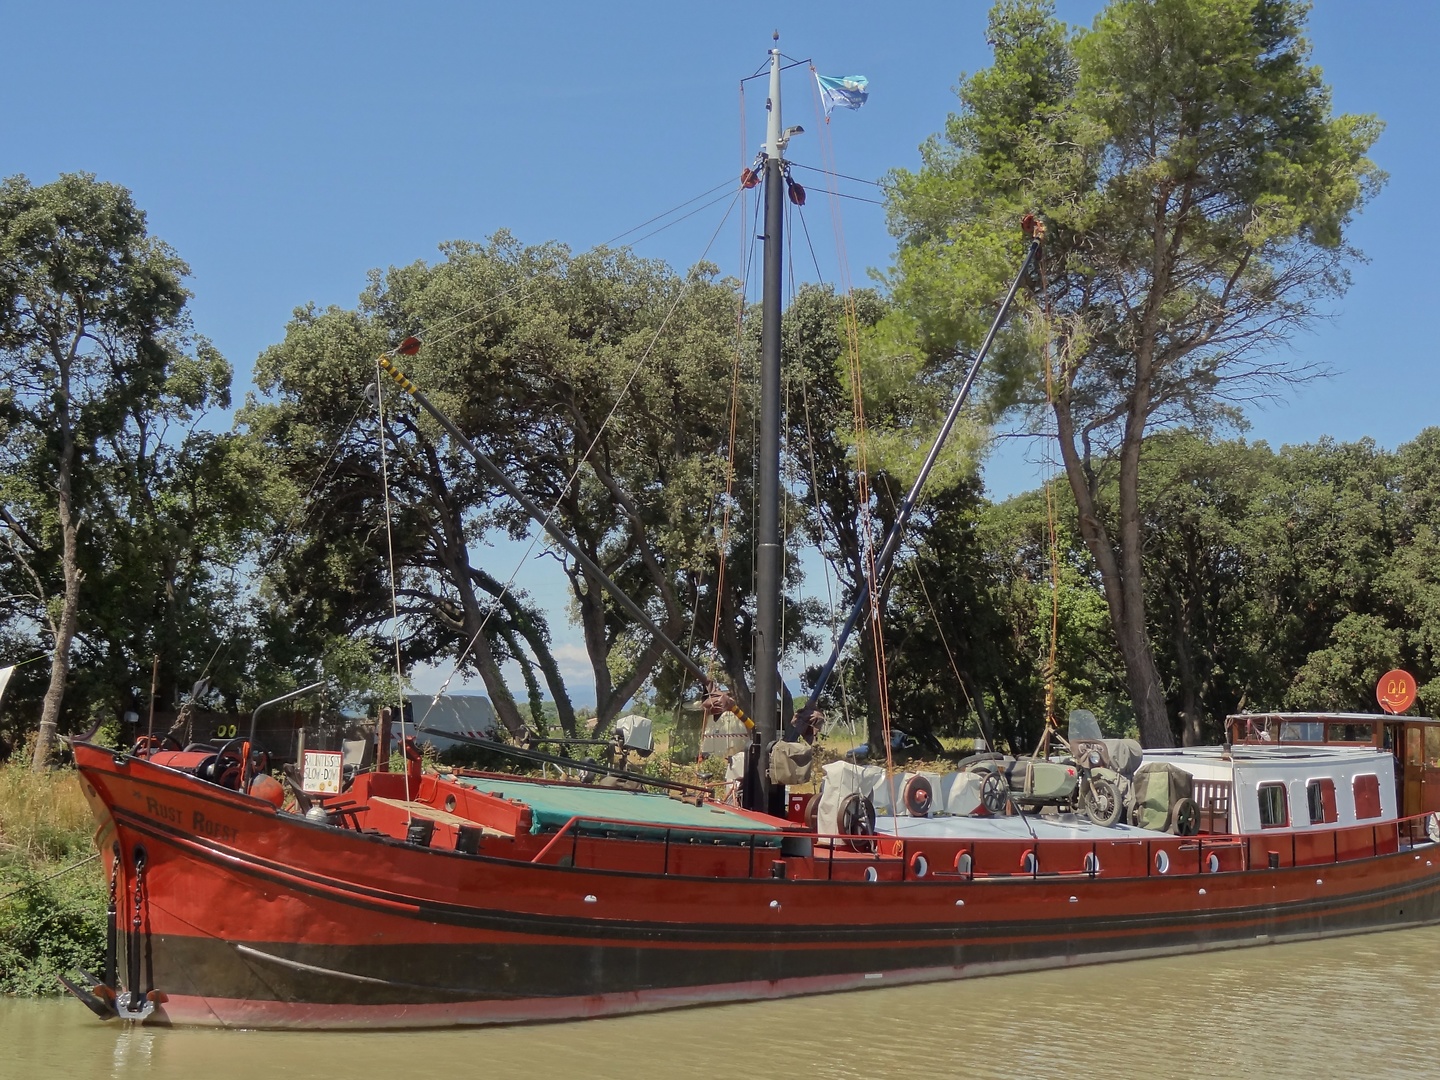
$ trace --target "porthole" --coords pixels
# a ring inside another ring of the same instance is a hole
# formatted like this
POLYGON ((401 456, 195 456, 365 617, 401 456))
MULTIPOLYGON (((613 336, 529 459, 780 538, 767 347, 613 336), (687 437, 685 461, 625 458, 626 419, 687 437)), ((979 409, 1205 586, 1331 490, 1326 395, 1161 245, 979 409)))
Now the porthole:
POLYGON ((910 861, 910 868, 913 876, 918 879, 923 878, 928 874, 928 861, 926 857, 923 853, 916 853, 910 861))
POLYGON ((457 805, 456 797, 453 794, 446 797, 444 805, 445 812, 454 812, 457 805))
POLYGON ((1213 852, 1207 856, 1206 863, 1207 872, 1214 873, 1218 872, 1220 868, 1220 862, 1217 854, 1213 852))
POLYGON ((1168 873, 1170 865, 1170 858, 1166 851, 1162 850, 1156 853, 1154 862, 1156 871, 1162 875, 1168 873))
POLYGON ((1021 855, 1020 866, 1023 873, 1034 874, 1038 872, 1038 860, 1032 848, 1027 850, 1021 855))
POLYGON ((1083 866, 1084 872, 1092 876, 1097 875, 1100 871, 1100 862, 1095 852, 1090 852, 1085 855, 1083 866))
POLYGON ((973 860, 970 852, 960 852, 955 859, 955 872, 960 875, 969 876, 973 874, 973 860))
POLYGON ((869 883, 874 883, 878 881, 878 870, 873 866, 867 866, 864 872, 864 880, 869 883))

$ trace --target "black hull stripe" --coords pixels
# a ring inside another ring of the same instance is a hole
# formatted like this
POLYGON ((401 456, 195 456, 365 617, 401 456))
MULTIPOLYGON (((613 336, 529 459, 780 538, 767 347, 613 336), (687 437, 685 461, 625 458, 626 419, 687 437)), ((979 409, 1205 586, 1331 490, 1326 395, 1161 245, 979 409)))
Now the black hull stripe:
POLYGON ((889 972, 951 969, 955 974, 1086 962, 1090 959, 1204 950, 1281 938, 1317 937, 1440 921, 1440 903, 1433 897, 1420 911, 1395 907, 1316 921, 1311 926, 1268 935, 1180 927, 1129 936, 1123 943, 1088 935, 1058 939, 968 940, 925 946, 859 946, 838 942, 832 948, 784 951, 760 949, 703 950, 595 944, 537 945, 491 944, 463 945, 325 946, 272 943, 241 950, 233 944, 202 937, 166 937, 155 940, 156 985, 162 989, 205 997, 332 1005, 425 1005, 467 1001, 510 1002, 690 989, 738 983, 781 983, 889 972))

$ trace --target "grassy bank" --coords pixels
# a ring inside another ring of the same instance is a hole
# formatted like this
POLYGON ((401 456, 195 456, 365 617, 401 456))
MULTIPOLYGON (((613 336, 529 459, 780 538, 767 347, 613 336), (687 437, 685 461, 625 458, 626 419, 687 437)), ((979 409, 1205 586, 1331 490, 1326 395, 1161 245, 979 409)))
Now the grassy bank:
POLYGON ((21 761, 0 766, 0 993, 33 995, 60 993, 56 975, 76 966, 98 972, 103 959, 106 893, 99 859, 61 873, 93 853, 93 820, 74 770, 66 769, 36 775, 21 761))

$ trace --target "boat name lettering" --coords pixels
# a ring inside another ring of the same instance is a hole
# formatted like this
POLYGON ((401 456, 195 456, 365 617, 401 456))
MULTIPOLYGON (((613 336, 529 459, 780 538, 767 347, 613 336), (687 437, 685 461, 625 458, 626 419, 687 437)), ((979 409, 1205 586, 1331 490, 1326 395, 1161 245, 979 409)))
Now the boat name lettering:
POLYGON ((229 825, 209 819, 199 810, 193 812, 192 827, 195 832, 215 839, 230 841, 237 839, 237 830, 229 825))
POLYGON ((155 797, 146 797, 146 810, 152 816, 177 825, 182 824, 182 815, 179 809, 160 802, 155 797))

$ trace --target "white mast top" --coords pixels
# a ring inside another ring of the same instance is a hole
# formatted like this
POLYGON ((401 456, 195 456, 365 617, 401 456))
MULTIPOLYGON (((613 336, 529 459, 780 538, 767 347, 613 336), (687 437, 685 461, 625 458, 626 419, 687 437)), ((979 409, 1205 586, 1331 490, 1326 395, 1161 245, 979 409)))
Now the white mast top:
MULTIPOLYGON (((780 160, 785 141, 782 135, 781 116, 781 56, 780 51, 777 47, 770 50, 771 64, 767 105, 768 115, 766 153, 775 160, 780 160)), ((778 42, 778 31, 775 36, 778 42)))

